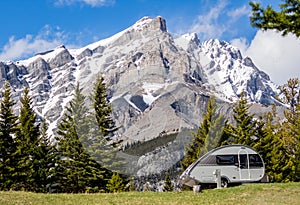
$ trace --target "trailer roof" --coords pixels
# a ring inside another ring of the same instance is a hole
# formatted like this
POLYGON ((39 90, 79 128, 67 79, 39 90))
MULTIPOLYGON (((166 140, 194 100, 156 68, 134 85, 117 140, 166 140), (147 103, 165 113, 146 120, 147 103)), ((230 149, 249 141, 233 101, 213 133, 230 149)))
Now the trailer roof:
POLYGON ((250 147, 245 145, 235 144, 233 145, 227 145, 219 147, 214 149, 209 152, 211 155, 215 155, 222 154, 222 155, 227 154, 236 154, 242 150, 244 150, 249 154, 257 154, 257 153, 254 149, 250 147))

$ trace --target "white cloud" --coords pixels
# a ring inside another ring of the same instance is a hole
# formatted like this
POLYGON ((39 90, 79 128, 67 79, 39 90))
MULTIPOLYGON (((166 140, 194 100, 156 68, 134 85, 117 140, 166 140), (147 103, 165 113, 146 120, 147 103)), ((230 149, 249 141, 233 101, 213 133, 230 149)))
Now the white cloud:
POLYGON ((275 83, 282 84, 286 83, 288 79, 296 77, 300 78, 300 60, 299 56, 300 50, 300 39, 297 39, 294 35, 289 35, 283 38, 280 33, 273 31, 257 31, 256 35, 250 44, 249 48, 244 53, 251 58, 256 66, 261 70, 265 71, 275 83))
POLYGON ((54 4, 57 6, 68 6, 79 3, 80 4, 84 4, 88 5, 92 7, 100 7, 102 6, 114 4, 114 0, 56 0, 54 4))
POLYGON ((198 33, 201 39, 205 40, 213 38, 218 38, 220 39, 225 32, 230 33, 236 28, 233 28, 235 23, 243 16, 250 16, 251 10, 249 6, 244 5, 240 7, 232 9, 229 9, 229 5, 228 1, 224 0, 218 0, 218 2, 205 13, 198 15, 196 19, 190 28, 188 32, 194 32, 198 33))
POLYGON ((208 12, 202 15, 198 15, 197 19, 189 30, 189 32, 195 32, 199 34, 203 39, 216 38, 220 37, 225 30, 226 30, 226 26, 225 25, 221 25, 218 23, 219 17, 224 10, 227 4, 227 1, 223 1, 219 0, 216 6, 211 8, 208 12))
POLYGON ((243 6, 227 12, 227 15, 233 19, 234 20, 235 20, 241 17, 247 15, 248 17, 251 13, 251 10, 249 6, 243 5, 243 6))
POLYGON ((59 31, 55 31, 55 33, 47 24, 41 31, 38 35, 35 36, 27 34, 24 38, 19 39, 15 39, 15 37, 13 36, 9 38, 9 42, 1 49, 0 57, 0 61, 15 60, 21 59, 22 58, 27 57, 36 53, 52 49, 58 46, 59 45, 63 44, 64 38, 67 37, 63 33, 59 31))
POLYGON ((242 37, 243 38, 239 38, 233 39, 230 41, 230 44, 238 48, 239 48, 239 51, 240 49, 242 55, 244 55, 249 46, 247 42, 247 39, 242 37))

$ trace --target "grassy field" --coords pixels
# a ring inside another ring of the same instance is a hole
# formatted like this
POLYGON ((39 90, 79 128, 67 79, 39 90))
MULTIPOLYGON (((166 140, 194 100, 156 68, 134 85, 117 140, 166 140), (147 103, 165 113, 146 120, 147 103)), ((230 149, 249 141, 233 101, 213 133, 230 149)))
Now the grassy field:
POLYGON ((18 205, 22 204, 39 205, 71 205, 80 204, 78 205, 113 204, 119 205, 128 204, 140 204, 144 205, 153 204, 163 205, 168 204, 176 205, 183 204, 227 204, 225 205, 234 204, 234 205, 241 204, 256 204, 254 205, 271 204, 300 204, 300 183, 289 183, 285 184, 251 184, 223 189, 215 189, 205 190, 198 194, 195 194, 191 191, 163 193, 147 192, 128 192, 113 194, 40 194, 25 192, 15 192, 11 191, 7 192, 0 192, 0 205, 18 205))

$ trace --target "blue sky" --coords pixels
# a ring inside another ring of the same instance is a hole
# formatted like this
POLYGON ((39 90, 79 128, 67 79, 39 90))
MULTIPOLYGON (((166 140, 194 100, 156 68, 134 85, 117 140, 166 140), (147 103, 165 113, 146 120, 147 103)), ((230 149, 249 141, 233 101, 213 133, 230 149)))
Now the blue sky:
MULTIPOLYGON (((300 77, 296 67, 300 62, 293 60, 296 52, 300 52, 299 48, 300 40, 291 36, 284 38, 274 32, 262 32, 250 26, 249 18, 250 12, 249 1, 244 0, 130 0, 2 0, 0 4, 0 24, 1 28, 0 43, 0 61, 15 60, 26 58, 36 53, 54 48, 59 45, 64 44, 69 48, 80 47, 112 35, 130 26, 144 16, 155 17, 159 15, 166 19, 168 31, 174 35, 178 35, 190 32, 196 32, 202 41, 212 38, 216 38, 227 41, 240 48, 244 55, 250 55, 259 68, 267 72, 276 83, 284 83, 288 77, 300 77), (270 56, 275 49, 282 48, 280 43, 283 39, 283 45, 290 45, 285 49, 293 53, 288 59, 282 58, 275 66, 287 66, 286 62, 291 72, 285 72, 286 78, 282 76, 279 68, 275 68, 272 64, 274 58, 278 60, 278 56, 287 55, 287 51, 276 53, 270 57, 268 64, 264 63, 266 55, 270 56), (265 52, 261 49, 269 47, 261 44, 265 39, 271 40, 268 45, 275 45, 265 52), (289 43, 285 42, 287 38, 289 43)), ((262 1, 264 5, 272 4, 275 8, 281 1, 277 0, 262 1)))

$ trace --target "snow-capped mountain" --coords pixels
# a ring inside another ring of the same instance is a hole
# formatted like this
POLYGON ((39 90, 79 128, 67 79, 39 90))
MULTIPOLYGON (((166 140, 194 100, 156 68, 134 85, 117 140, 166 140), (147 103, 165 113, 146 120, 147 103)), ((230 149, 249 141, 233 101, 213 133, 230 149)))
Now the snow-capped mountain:
MULTIPOLYGON (((68 49, 64 46, 60 46, 50 51, 40 53, 28 59, 15 62, 0 62, 0 87, 3 87, 4 81, 9 80, 14 90, 15 99, 17 102, 24 86, 29 86, 35 109, 39 115, 46 118, 50 126, 50 133, 55 134, 55 128, 64 111, 67 104, 71 99, 75 84, 79 82, 86 96, 90 95, 96 77, 100 74, 104 76, 109 94, 109 99, 113 106, 114 117, 119 127, 117 134, 124 142, 145 141, 170 133, 178 133, 185 128, 191 129, 199 124, 208 99, 211 94, 216 96, 220 105, 220 110, 227 112, 229 108, 229 104, 237 100, 241 92, 244 92, 251 102, 266 105, 276 102, 275 97, 278 91, 268 75, 257 68, 249 57, 243 57, 237 48, 224 41, 214 40, 200 42, 196 34, 186 34, 177 38, 168 33, 165 20, 159 16, 155 18, 144 17, 129 28, 113 36, 78 49, 68 49)), ((142 161, 139 157, 140 174, 147 173, 148 160, 169 166, 170 162, 178 161, 183 153, 183 145, 176 149, 170 145, 152 155, 144 156, 142 161), (165 149, 172 149, 172 155, 168 157, 168 162, 164 163, 157 153, 165 153, 165 149)), ((155 172, 167 167, 160 168, 156 167, 155 172)))
POLYGON ((205 76, 205 83, 212 86, 213 92, 216 96, 225 101, 231 102, 235 102, 242 91, 246 94, 250 101, 265 104, 271 104, 275 102, 274 97, 276 94, 278 86, 272 82, 267 74, 257 68, 249 57, 243 57, 238 48, 235 47, 224 41, 220 41, 217 39, 211 39, 200 44, 200 42, 196 34, 187 34, 175 39, 176 43, 188 52, 192 54, 201 64, 203 72, 205 76), (187 42, 183 42, 185 38, 187 42))

